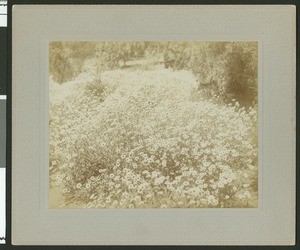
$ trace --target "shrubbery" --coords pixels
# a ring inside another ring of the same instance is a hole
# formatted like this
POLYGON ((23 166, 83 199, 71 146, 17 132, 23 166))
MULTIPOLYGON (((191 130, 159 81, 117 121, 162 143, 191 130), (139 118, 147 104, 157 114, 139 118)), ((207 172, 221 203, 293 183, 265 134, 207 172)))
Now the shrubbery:
POLYGON ((159 57, 163 55, 164 61, 166 68, 171 68, 175 70, 180 70, 184 69, 192 71, 198 80, 200 96, 204 95, 209 98, 217 98, 220 102, 229 103, 234 99, 247 108, 257 104, 258 52, 257 42, 148 42, 50 42, 50 73, 56 82, 62 83, 72 79, 80 73, 84 62, 88 58, 96 58, 97 62, 98 75, 101 79, 101 72, 112 69, 124 67, 127 61, 142 58, 145 54, 159 57))
POLYGON ((148 45, 146 42, 74 42, 69 42, 49 42, 49 70, 50 74, 57 83, 63 83, 71 80, 80 74, 85 61, 89 58, 96 58, 97 62, 97 69, 99 77, 100 77, 102 71, 118 68, 125 66, 127 61, 143 57, 148 45))
POLYGON ((85 60, 88 58, 93 56, 95 51, 96 45, 98 43, 82 42, 49 42, 49 72, 52 77, 54 81, 61 84, 67 81, 71 80, 81 73, 81 70, 85 60))
POLYGON ((93 82, 74 86, 74 93, 63 102, 52 107, 52 122, 50 126, 50 156, 51 174, 58 185, 62 185, 65 199, 63 206, 70 207, 179 207, 246 207, 257 206, 251 199, 257 195, 257 110, 253 108, 245 109, 237 103, 225 105, 215 104, 204 98, 196 101, 191 96, 197 86, 193 87, 186 77, 179 78, 185 72, 176 73, 169 70, 145 71, 134 71, 116 70, 102 73, 101 82, 93 82))
POLYGON ((183 69, 192 70, 198 79, 200 96, 204 95, 208 98, 213 98, 218 97, 219 101, 226 103, 231 103, 233 99, 239 102, 243 106, 248 108, 257 104, 258 53, 257 43, 241 42, 182 42, 180 43, 170 43, 166 46, 164 55, 166 64, 166 67, 170 67, 178 70, 183 69))

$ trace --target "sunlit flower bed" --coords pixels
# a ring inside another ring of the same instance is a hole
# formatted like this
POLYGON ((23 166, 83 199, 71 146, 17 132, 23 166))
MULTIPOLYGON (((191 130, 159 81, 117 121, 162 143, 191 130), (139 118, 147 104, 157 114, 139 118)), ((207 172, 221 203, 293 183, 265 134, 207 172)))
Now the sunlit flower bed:
POLYGON ((191 98, 196 87, 186 72, 173 72, 168 70, 146 71, 136 71, 116 70, 103 73, 100 81, 75 84, 67 97, 63 101, 51 105, 50 134, 50 176, 54 183, 62 188, 63 201, 62 207, 119 208, 191 208, 234 207, 257 207, 257 110, 253 108, 247 110, 240 108, 238 103, 225 106, 204 99, 197 101, 191 98))

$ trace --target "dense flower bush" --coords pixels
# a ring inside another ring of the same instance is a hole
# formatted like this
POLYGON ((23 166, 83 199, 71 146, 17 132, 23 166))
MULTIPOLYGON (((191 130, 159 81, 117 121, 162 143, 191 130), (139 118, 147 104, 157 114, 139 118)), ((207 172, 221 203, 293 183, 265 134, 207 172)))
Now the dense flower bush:
POLYGON ((189 207, 193 208, 210 207, 257 207, 257 108, 244 109, 239 103, 220 105, 203 98, 193 99, 193 94, 197 89, 197 83, 187 71, 162 70, 144 71, 116 70, 103 72, 100 80, 73 84, 63 102, 54 103, 51 107, 50 134, 50 175, 52 182, 61 187, 64 200, 62 207, 125 208, 170 208, 189 207))

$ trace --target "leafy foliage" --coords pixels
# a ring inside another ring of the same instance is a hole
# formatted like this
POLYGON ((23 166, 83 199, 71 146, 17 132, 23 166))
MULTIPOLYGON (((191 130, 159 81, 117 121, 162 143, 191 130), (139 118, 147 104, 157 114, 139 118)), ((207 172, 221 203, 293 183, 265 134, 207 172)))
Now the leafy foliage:
POLYGON ((89 58, 96 58, 97 62, 97 69, 99 78, 101 77, 101 73, 105 70, 123 67, 125 66, 127 61, 130 60, 142 57, 146 49, 146 42, 69 42, 51 42, 49 45, 49 71, 54 80, 60 84, 73 79, 80 74, 85 61, 89 58))
POLYGON ((242 106, 249 107, 257 104, 257 90, 258 64, 257 43, 252 42, 100 42, 52 42, 50 45, 50 73, 56 82, 62 83, 72 79, 81 72, 85 59, 93 57, 97 59, 97 67, 99 79, 101 78, 101 72, 111 69, 125 67, 127 61, 134 60, 150 54, 158 56, 163 54, 165 67, 176 70, 180 70, 184 69, 193 71, 198 80, 199 84, 198 90, 201 96, 205 95, 209 98, 213 98, 218 97, 219 101, 227 103, 238 101, 242 106))
POLYGON ((199 85, 199 91, 201 96, 205 95, 209 98, 218 97, 219 100, 229 104, 233 100, 238 101, 242 106, 249 107, 257 104, 257 83, 258 71, 257 67, 258 63, 257 47, 257 43, 241 42, 211 42, 207 43, 203 42, 186 42, 184 43, 171 43, 166 47, 164 55, 166 67, 170 67, 177 70, 184 69, 192 70, 198 79, 199 85))
POLYGON ((82 42, 49 42, 49 70, 50 74, 56 82, 61 84, 76 77, 81 71, 83 65, 85 60, 90 57, 94 55, 96 43, 82 42))

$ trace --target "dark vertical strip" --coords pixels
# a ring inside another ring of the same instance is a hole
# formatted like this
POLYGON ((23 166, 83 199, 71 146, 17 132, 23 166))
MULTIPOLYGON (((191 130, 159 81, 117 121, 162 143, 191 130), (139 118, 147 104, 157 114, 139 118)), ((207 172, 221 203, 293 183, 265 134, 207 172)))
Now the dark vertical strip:
POLYGON ((12 94, 12 36, 12 11, 13 1, 8 1, 7 14, 7 35, 6 39, 7 53, 7 66, 6 91, 7 98, 6 105, 6 244, 11 246, 11 233, 12 217, 11 213, 12 207, 12 170, 11 166, 12 150, 12 94))
POLYGON ((7 70, 7 28, 5 27, 0 27, 0 95, 6 95, 6 88, 7 70))

